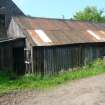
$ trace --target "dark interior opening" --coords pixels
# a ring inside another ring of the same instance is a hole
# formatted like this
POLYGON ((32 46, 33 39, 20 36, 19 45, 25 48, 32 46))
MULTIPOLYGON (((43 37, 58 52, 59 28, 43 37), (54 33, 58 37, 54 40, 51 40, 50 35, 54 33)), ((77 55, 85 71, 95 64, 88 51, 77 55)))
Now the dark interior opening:
POLYGON ((21 75, 25 74, 25 68, 24 55, 24 47, 21 47, 17 48, 13 48, 13 54, 14 62, 13 66, 14 64, 14 68, 15 72, 19 75, 21 75))

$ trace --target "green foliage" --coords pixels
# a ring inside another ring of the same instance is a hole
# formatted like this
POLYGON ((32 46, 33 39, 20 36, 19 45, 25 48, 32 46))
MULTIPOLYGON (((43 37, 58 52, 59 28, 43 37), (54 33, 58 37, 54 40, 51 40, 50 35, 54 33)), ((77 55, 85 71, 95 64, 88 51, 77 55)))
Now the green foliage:
POLYGON ((73 17, 74 20, 81 20, 86 21, 99 22, 105 22, 105 16, 103 16, 104 11, 103 10, 99 10, 95 7, 94 6, 90 7, 89 6, 87 7, 82 11, 80 11, 76 12, 74 16, 73 17))
POLYGON ((12 75, 7 72, 0 72, 0 93, 6 93, 15 91, 29 89, 27 90, 36 89, 43 89, 53 87, 66 82, 67 81, 75 80, 86 77, 98 75, 97 74, 105 73, 105 66, 102 60, 99 59, 97 60, 91 64, 88 65, 78 70, 77 70, 70 72, 71 71, 65 72, 56 76, 51 76, 53 77, 46 76, 42 78, 39 74, 39 76, 35 76, 34 74, 27 74, 21 77, 16 78, 16 79, 13 80, 10 78, 14 76, 12 75))

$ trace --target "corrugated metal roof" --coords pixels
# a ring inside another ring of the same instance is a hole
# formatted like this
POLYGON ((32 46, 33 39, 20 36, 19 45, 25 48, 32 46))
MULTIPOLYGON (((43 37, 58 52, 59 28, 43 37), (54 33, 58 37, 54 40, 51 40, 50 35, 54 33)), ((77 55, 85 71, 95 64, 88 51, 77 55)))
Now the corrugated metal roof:
POLYGON ((38 46, 42 46, 59 45, 67 44, 82 43, 90 43, 101 42, 105 42, 105 24, 103 23, 95 23, 87 22, 77 21, 73 21, 61 19, 56 19, 40 18, 23 17, 14 17, 14 19, 21 28, 25 30, 35 43, 38 46), (45 36, 50 39, 49 43, 42 39, 42 34, 41 36, 34 30, 41 30, 44 34, 43 36, 47 35, 45 36))

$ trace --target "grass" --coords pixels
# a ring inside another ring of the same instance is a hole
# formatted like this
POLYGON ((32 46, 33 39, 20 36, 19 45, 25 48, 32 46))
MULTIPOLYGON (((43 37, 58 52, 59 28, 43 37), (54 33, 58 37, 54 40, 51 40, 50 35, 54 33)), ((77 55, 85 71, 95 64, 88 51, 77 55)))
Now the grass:
POLYGON ((41 76, 37 76, 37 78, 35 75, 31 74, 27 74, 21 77, 17 77, 19 78, 13 80, 13 79, 10 78, 13 76, 9 74, 11 73, 1 72, 0 73, 0 93, 3 94, 1 93, 6 93, 15 91, 29 89, 29 90, 34 89, 42 89, 47 88, 54 87, 58 85, 67 82, 65 81, 77 80, 81 78, 83 78, 97 75, 98 74, 105 73, 105 66, 102 60, 99 59, 97 60, 91 64, 88 65, 82 68, 75 71, 69 72, 70 71, 66 72, 65 72, 56 76, 48 77, 46 76, 42 78, 41 76))

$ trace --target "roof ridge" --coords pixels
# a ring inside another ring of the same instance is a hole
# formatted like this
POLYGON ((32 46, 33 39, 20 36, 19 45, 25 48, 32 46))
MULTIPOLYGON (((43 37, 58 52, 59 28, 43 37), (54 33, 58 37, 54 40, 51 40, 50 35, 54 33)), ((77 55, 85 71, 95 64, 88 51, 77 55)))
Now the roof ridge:
POLYGON ((15 17, 21 17, 33 19, 42 19, 55 20, 64 21, 68 21, 73 22, 71 21, 76 22, 83 22, 86 23, 84 22, 88 23, 86 22, 91 23, 95 24, 93 23, 98 24, 103 24, 101 23, 105 24, 104 22, 94 22, 90 21, 80 20, 68 19, 55 18, 45 17, 37 17, 25 15, 23 16, 19 15, 21 16, 12 16, 15 17))
POLYGON ((43 19, 56 20, 71 20, 69 19, 56 18, 46 17, 40 17, 28 16, 26 14, 26 17, 34 19, 43 19))

